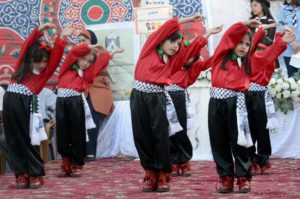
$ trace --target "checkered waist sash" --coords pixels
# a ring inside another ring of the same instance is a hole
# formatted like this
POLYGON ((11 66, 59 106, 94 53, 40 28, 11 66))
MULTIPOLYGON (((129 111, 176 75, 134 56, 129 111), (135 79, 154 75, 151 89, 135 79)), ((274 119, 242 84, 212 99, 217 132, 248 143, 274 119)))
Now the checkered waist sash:
POLYGON ((211 90, 211 97, 217 99, 225 99, 233 97, 237 97, 236 111, 237 119, 238 133, 238 137, 237 144, 242 146, 249 147, 253 145, 252 138, 251 139, 249 124, 248 119, 248 115, 245 102, 245 97, 244 93, 231 90, 223 88, 212 87, 211 90))
POLYGON ((266 128, 270 129, 274 129, 277 128, 278 124, 276 120, 276 116, 275 107, 274 103, 268 89, 266 86, 263 86, 253 82, 250 83, 249 91, 264 91, 264 96, 265 106, 267 117, 267 124, 266 128))
POLYGON ((175 134, 175 133, 180 131, 183 130, 178 120, 177 114, 173 103, 171 98, 169 94, 164 88, 163 86, 153 84, 149 83, 142 82, 138 80, 134 80, 134 89, 135 89, 142 92, 149 93, 164 93, 166 97, 166 112, 169 125, 169 134, 170 136, 175 134))
POLYGON ((261 85, 253 82, 250 82, 250 86, 248 90, 251 91, 263 91, 267 90, 267 87, 261 85))
POLYGON ((165 92, 164 87, 159 85, 148 83, 142 82, 138 80, 134 80, 134 88, 139 91, 147 93, 160 93, 165 92))
POLYGON ((82 95, 82 93, 72 89, 63 88, 59 88, 58 91, 57 97, 61 97, 63 98, 67 97, 80 96, 82 95))
POLYGON ((165 86, 165 90, 169 92, 169 91, 173 92, 180 91, 185 91, 186 89, 179 86, 180 85, 174 84, 170 84, 172 85, 165 86))
POLYGON ((31 92, 29 88, 22 84, 13 83, 14 84, 10 84, 8 87, 7 92, 17 93, 29 96, 33 95, 33 93, 31 92))
POLYGON ((170 84, 172 85, 165 86, 165 90, 168 92, 185 92, 185 96, 186 102, 190 102, 189 94, 186 88, 183 88, 176 84, 170 84))
POLYGON ((33 94, 29 88, 22 84, 13 83, 8 86, 7 92, 16 93, 28 96, 32 96, 32 99, 30 105, 30 109, 31 113, 39 113, 39 100, 38 96, 33 94))
POLYGON ((81 96, 82 97, 85 115, 85 123, 86 129, 91 129, 96 127, 92 117, 90 109, 83 93, 81 92, 75 91, 77 90, 63 88, 59 88, 58 91, 57 97, 64 98, 77 96, 81 96))

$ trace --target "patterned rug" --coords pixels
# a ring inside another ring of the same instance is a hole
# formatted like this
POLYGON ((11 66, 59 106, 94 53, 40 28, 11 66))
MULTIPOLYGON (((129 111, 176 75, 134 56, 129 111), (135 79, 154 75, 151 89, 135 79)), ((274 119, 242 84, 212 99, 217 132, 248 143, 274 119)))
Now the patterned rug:
MULTIPOLYGON (((14 189, 14 176, 11 172, 0 176, 0 198, 4 199, 9 198, 81 198, 129 198, 134 199, 147 198, 151 199, 156 198, 182 198, 186 199, 193 198, 251 198, 259 199, 274 198, 300 198, 300 160, 280 159, 272 159, 272 167, 270 176, 254 176, 252 183, 252 191, 247 194, 240 194, 236 193, 226 194, 220 194, 216 193, 215 188, 217 177, 214 167, 213 161, 192 161, 191 165, 193 170, 191 177, 173 177, 171 185, 171 191, 167 193, 141 193, 143 172, 139 161, 135 161, 129 158, 107 158, 105 159, 99 159, 95 162, 88 163, 85 165, 83 178, 57 178, 56 175, 59 171, 59 161, 52 161, 46 165, 46 171, 45 184, 42 188, 34 190, 26 189, 20 190, 14 189)), ((236 184, 234 189, 237 190, 236 184)))

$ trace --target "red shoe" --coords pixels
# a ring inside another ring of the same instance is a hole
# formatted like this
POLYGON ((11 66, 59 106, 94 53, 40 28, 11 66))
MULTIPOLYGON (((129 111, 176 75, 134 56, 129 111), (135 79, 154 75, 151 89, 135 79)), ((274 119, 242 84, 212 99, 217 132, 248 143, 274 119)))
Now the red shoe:
POLYGON ((169 192, 170 188, 170 185, 171 177, 170 173, 165 173, 167 172, 160 171, 159 176, 159 178, 157 188, 157 192, 169 192))
POLYGON ((60 177, 70 177, 71 175, 71 158, 67 157, 62 157, 61 171, 60 172, 57 176, 60 177))
POLYGON ((266 164, 261 166, 260 167, 261 175, 270 175, 269 169, 271 168, 270 164, 266 164))
POLYGON ((40 178, 41 176, 36 177, 38 176, 30 176, 29 180, 30 180, 29 184, 29 188, 32 189, 36 189, 41 187, 43 182, 41 182, 40 178))
POLYGON ((260 169, 257 163, 256 162, 252 162, 250 168, 251 166, 251 175, 255 176, 253 175, 259 175, 260 173, 260 169))
POLYGON ((180 172, 180 165, 178 164, 172 164, 172 171, 171 175, 174 177, 180 176, 181 175, 180 172))
POLYGON ((234 177, 232 176, 224 176, 219 178, 219 182, 216 185, 216 189, 218 193, 229 193, 233 192, 234 182, 234 177))
POLYGON ((18 175, 17 179, 16 180, 16 188, 19 189, 24 189, 29 188, 29 178, 28 174, 25 173, 23 174, 18 175))
POLYGON ((186 162, 180 165, 180 166, 182 173, 183 176, 188 177, 192 175, 191 172, 190 163, 191 162, 187 161, 186 162))
POLYGON ((150 170, 146 170, 145 176, 143 182, 143 187, 142 191, 145 192, 152 192, 156 191, 157 187, 158 179, 158 172, 156 171, 150 170))
POLYGON ((239 187, 239 193, 247 193, 251 191, 251 178, 243 177, 239 177, 237 183, 237 184, 239 187))
POLYGON ((38 176, 38 180, 40 181, 41 185, 44 185, 44 181, 43 176, 38 176))
POLYGON ((82 170, 83 166, 76 165, 72 165, 71 171, 71 175, 69 176, 74 177, 81 177, 82 175, 82 170))

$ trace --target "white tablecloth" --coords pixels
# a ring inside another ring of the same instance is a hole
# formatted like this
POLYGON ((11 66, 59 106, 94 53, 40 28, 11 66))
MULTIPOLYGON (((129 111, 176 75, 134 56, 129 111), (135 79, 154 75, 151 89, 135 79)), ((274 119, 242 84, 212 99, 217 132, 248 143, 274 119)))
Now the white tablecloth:
MULTIPOLYGON (((120 154, 127 156, 139 157, 134 145, 131 122, 129 101, 115 101, 115 110, 110 117, 106 118, 100 130, 98 138, 97 157, 109 157, 116 156, 120 154)), ((212 160, 211 148, 210 147, 208 131, 208 115, 209 87, 194 87, 189 89, 192 105, 196 113, 196 121, 193 130, 189 131, 188 133, 194 149, 193 160, 212 160)), ((291 158, 300 158, 300 149, 299 145, 300 141, 300 106, 297 106, 294 111, 290 111, 286 116, 282 112, 277 112, 279 124, 279 127, 276 133, 271 133, 272 153, 272 157, 291 158)))

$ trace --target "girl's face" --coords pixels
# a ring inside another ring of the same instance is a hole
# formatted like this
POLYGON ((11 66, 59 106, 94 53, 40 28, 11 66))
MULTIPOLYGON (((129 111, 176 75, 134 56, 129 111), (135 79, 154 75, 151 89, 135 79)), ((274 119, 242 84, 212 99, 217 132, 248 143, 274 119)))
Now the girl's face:
POLYGON ((77 61, 79 67, 81 68, 79 69, 85 70, 89 68, 94 61, 94 55, 90 53, 78 59, 78 63, 77 61))
POLYGON ((287 5, 288 4, 292 4, 292 1, 294 0, 286 0, 287 5))
POLYGON ((258 17, 264 16, 263 9, 262 5, 256 1, 252 1, 251 5, 251 9, 252 13, 256 16, 260 16, 258 17))
POLYGON ((161 48, 165 53, 166 54, 169 56, 171 56, 175 55, 178 51, 180 47, 182 42, 182 38, 178 39, 172 42, 172 41, 168 39, 169 40, 166 40, 162 43, 161 48))
POLYGON ((39 62, 33 62, 33 68, 40 73, 46 68, 48 61, 48 57, 43 57, 41 61, 39 62))
POLYGON ((89 39, 82 35, 79 35, 78 40, 79 38, 79 43, 82 43, 91 44, 91 41, 89 39))
POLYGON ((243 57, 248 53, 250 46, 250 40, 248 36, 247 37, 247 33, 238 45, 237 45, 233 51, 235 55, 237 55, 239 57, 243 57))

